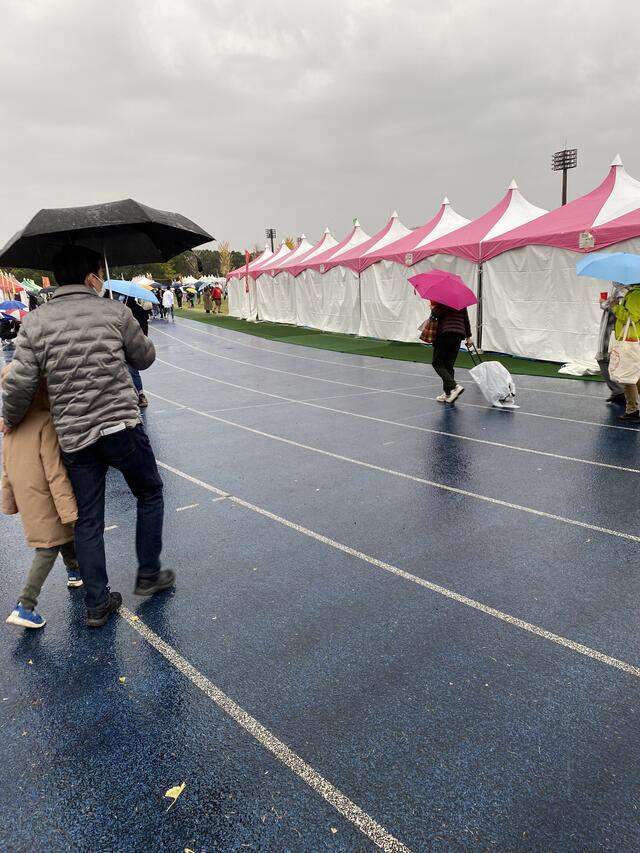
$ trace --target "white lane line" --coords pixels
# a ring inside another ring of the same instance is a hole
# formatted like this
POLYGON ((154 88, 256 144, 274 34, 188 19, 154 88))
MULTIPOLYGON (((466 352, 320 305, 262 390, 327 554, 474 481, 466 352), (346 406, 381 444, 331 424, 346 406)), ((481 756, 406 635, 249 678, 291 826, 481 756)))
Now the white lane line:
MULTIPOLYGON (((607 528, 522 505, 430 480, 424 478, 325 450, 253 428, 186 406, 185 410, 226 424, 260 436, 344 462, 432 487, 447 492, 482 501, 505 508, 527 513, 539 517, 590 530, 596 532, 640 543, 640 536, 607 528)), ((154 392, 149 392, 154 396, 167 401, 172 402, 154 392)))
POLYGON ((217 502, 222 501, 226 499, 223 495, 222 497, 218 497, 211 499, 211 502, 217 502))
POLYGON ((175 511, 180 512, 198 507, 200 503, 192 503, 194 504, 184 505, 186 506, 177 507, 175 511))
POLYGON ((218 707, 310 788, 386 853, 411 853, 410 849, 388 831, 342 792, 317 772, 296 753, 212 682, 175 649, 167 643, 138 618, 131 619, 136 615, 123 605, 119 611, 123 619, 152 647, 158 652, 177 670, 208 697, 218 707))
MULTIPOLYGON (((207 411, 213 413, 221 413, 279 406, 290 405, 293 399, 288 398, 284 398, 282 402, 264 403, 259 403, 247 405, 216 409, 208 409, 207 411)), ((364 391, 366 392, 350 393, 327 396, 307 398, 303 400, 293 402, 311 402, 340 399, 344 400, 366 396, 370 396, 382 392, 378 391, 364 391)))
POLYGON ((226 356, 203 349, 187 342, 180 338, 161 330, 157 330, 162 334, 168 336, 182 345, 204 353, 216 359, 221 359, 237 364, 271 372, 308 380, 355 388, 362 390, 393 393, 387 389, 379 389, 347 382, 303 374, 299 374, 291 371, 276 368, 251 362, 247 362, 230 356, 226 356))
MULTIPOLYGON (((398 567, 373 557, 280 516, 238 497, 229 495, 229 500, 247 509, 341 552, 431 591, 446 598, 485 614, 529 633, 640 679, 640 667, 626 662, 552 632, 471 598, 412 574, 398 567)), ((165 463, 157 461, 161 467, 205 489, 216 493, 221 491, 213 486, 165 463)))
MULTIPOLYGON (((571 462, 621 471, 632 473, 640 473, 640 469, 560 454, 464 435, 407 423, 340 409, 323 405, 306 400, 300 400, 269 392, 263 391, 223 380, 200 373, 160 359, 155 359, 160 363, 209 381, 281 400, 298 405, 305 406, 345 416, 394 426, 409 430, 427 433, 457 440, 471 442, 522 453, 526 453, 571 462)), ((423 416, 429 416, 428 412, 423 416)))
MULTIPOLYGON (((268 353, 286 358, 293 358, 331 365, 335 367, 343 367, 348 369, 365 370, 408 376, 415 376, 421 379, 421 374, 405 371, 395 370, 388 368, 381 368, 365 365, 349 364, 339 361, 325 359, 300 355, 292 352, 282 352, 266 346, 264 347, 242 341, 236 339, 235 335, 239 334, 244 336, 242 332, 228 331, 235 337, 227 337, 204 329, 194 328, 191 324, 199 321, 189 321, 188 325, 179 323, 181 329, 185 328, 193 333, 215 338, 229 344, 257 350, 263 353, 268 353)), ((371 357, 355 354, 355 358, 371 357)), ((287 344, 292 347, 298 346, 293 344, 287 344)), ((341 353, 346 356, 350 353, 341 353)))
MULTIPOLYGON (((178 341, 181 345, 203 353, 215 359, 221 358, 239 364, 250 366, 255 368, 302 378, 333 383, 356 388, 373 391, 378 391, 382 393, 419 399, 424 403, 433 404, 435 401, 420 395, 412 394, 404 391, 391 389, 377 389, 366 386, 309 376, 254 363, 241 361, 228 356, 219 356, 218 354, 189 343, 166 332, 161 332, 178 341)), ((457 407, 472 407, 501 416, 520 417, 527 416, 562 422, 598 427, 602 428, 637 432, 635 427, 627 427, 584 420, 524 411, 523 409, 514 410, 489 407, 485 404, 476 404, 465 402, 456 402, 457 407)), ((169 363, 158 359, 156 360, 162 363, 169 363)), ((243 390, 253 390, 247 388, 243 390)), ((245 386, 236 386, 242 388, 245 386)))
POLYGON ((105 532, 117 529, 118 527, 118 525, 117 525, 113 524, 115 525, 106 526, 104 529, 105 532))
MULTIPOLYGON (((201 329, 194 328, 191 324, 199 321, 191 321, 187 324, 180 323, 180 327, 194 333, 216 338, 226 343, 273 354, 286 358, 297 358, 349 369, 370 370, 407 376, 421 377, 422 374, 413 372, 379 368, 365 365, 359 365, 300 355, 295 353, 279 351, 272 348, 259 346, 238 340, 234 337, 228 337, 201 329)), ((523 385, 518 382, 517 386, 521 389, 543 394, 553 394, 565 396, 578 397, 597 401, 601 399, 594 395, 584 394, 560 390, 542 389, 523 385)), ((371 358, 370 356, 356 355, 344 352, 343 355, 361 358, 371 358)), ((552 381, 561 381, 567 383, 572 380, 549 377, 552 381)), ((232 335, 243 335, 243 333, 227 330, 232 335)), ((468 372, 470 368, 455 368, 459 370, 468 372)), ((420 363, 427 367, 432 366, 427 363, 420 363)), ((288 344, 293 347, 298 345, 288 344)), ((415 364, 420 362, 409 362, 415 364)), ((520 376, 525 374, 516 374, 520 376)))

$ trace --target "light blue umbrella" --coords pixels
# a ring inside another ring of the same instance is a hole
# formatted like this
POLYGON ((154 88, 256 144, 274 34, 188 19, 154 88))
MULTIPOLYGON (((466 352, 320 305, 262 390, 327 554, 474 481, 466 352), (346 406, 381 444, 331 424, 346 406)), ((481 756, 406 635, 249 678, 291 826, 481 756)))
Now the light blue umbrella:
POLYGON ((130 281, 120 280, 107 280, 105 283, 106 287, 112 291, 126 296, 150 302, 153 304, 159 304, 157 297, 150 291, 135 283, 130 281))
POLYGON ((625 285, 631 285, 640 283, 640 255, 621 252, 613 253, 592 253, 579 260, 576 264, 576 269, 578 276, 590 277, 609 281, 625 285))

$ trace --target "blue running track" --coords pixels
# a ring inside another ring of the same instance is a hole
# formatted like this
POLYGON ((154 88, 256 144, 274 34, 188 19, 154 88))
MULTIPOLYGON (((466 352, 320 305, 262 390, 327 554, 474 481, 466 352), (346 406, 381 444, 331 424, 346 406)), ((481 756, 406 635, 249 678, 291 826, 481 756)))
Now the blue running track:
MULTIPOLYGON (((518 376, 518 412, 490 410, 464 370, 459 374, 467 389, 454 410, 436 403, 439 385, 430 367, 293 347, 183 320, 151 326, 159 360, 143 377, 150 404, 144 418, 166 482, 165 564, 179 573, 176 591, 147 601, 133 596, 135 504, 119 474, 109 477, 106 536, 112 588, 123 592, 125 609, 101 631, 84 629, 82 592, 66 589, 63 565, 55 566, 38 605, 49 624, 31 633, 0 623, 0 750, 2 758, 1 851, 143 851, 153 853, 383 851, 630 851, 640 849, 640 622, 640 430, 618 423, 599 384, 518 376), (163 793, 183 781, 187 787, 171 809, 163 793)), ((17 518, 0 517, 0 593, 8 614, 31 559, 17 518)))

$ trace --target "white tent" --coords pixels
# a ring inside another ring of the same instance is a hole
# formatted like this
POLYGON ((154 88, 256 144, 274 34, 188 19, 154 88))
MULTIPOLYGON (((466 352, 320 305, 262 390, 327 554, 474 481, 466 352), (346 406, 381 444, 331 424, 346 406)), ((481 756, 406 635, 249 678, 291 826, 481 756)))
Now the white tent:
POLYGON ((256 300, 255 291, 255 281, 253 277, 253 271, 266 263, 274 255, 266 245, 264 251, 248 264, 249 274, 248 281, 246 274, 246 265, 233 270, 227 277, 228 287, 228 307, 230 316, 246 319, 248 318, 255 319, 256 300), (254 312, 252 317, 252 301, 254 312))
MULTIPOLYGON (((451 207, 449 200, 445 198, 437 214, 428 222, 394 243, 387 243, 371 248, 367 254, 373 263, 360 273, 361 299, 361 319, 359 334, 363 336, 402 341, 416 341, 419 335, 418 327, 428 315, 428 305, 418 295, 408 281, 408 276, 434 268, 434 263, 430 259, 419 263, 409 269, 413 261, 413 251, 469 223, 451 207)), ((454 257, 439 260, 444 268, 462 265, 454 257)))
POLYGON ((294 325, 298 323, 297 306, 296 299, 298 284, 296 278, 305 270, 305 262, 310 261, 338 244, 327 226, 319 241, 304 253, 298 255, 294 252, 282 263, 275 267, 271 267, 271 273, 274 278, 274 288, 278 287, 277 301, 279 308, 279 318, 276 322, 288 323, 294 325))
POLYGON ((303 233, 295 249, 290 252, 283 261, 276 256, 256 273, 257 309, 259 319, 271 322, 291 324, 296 324, 295 290, 278 272, 289 264, 293 263, 312 250, 313 246, 303 233))
POLYGON ((640 183, 627 173, 620 158, 616 156, 605 179, 591 192, 524 225, 501 235, 486 238, 482 245, 483 271, 483 348, 516 355, 560 362, 594 363, 600 321, 599 292, 609 290, 610 282, 576 276, 576 262, 588 251, 624 251, 640 254, 640 183))
MULTIPOLYGON (((474 292, 478 291, 481 240, 501 234, 521 224, 530 221, 547 212, 527 201, 521 194, 515 181, 512 181, 502 199, 486 213, 454 230, 446 230, 445 210, 441 210, 430 233, 422 233, 417 244, 415 239, 418 232, 413 232, 404 239, 384 248, 375 254, 405 265, 404 276, 408 277, 432 269, 444 270, 459 275, 474 292)), ((417 326, 426 318, 429 308, 425 301, 421 306, 414 302, 409 304, 417 313, 410 312, 411 323, 418 321, 413 331, 407 325, 402 330, 407 336, 402 340, 418 340, 417 326)), ((477 315, 475 306, 468 311, 473 330, 477 325, 477 315)), ((417 231, 428 232, 428 223, 417 231)))
MULTIPOLYGON (((229 316, 241 318, 245 299, 244 295, 246 284, 243 274, 246 275, 246 265, 230 272, 227 276, 227 284, 228 306, 229 316)), ((266 244, 265 249, 254 259, 249 264, 249 271, 256 267, 266 262, 273 254, 266 244)))
POLYGON ((357 334, 360 322, 360 304, 358 278, 348 267, 338 266, 341 255, 346 254, 355 247, 369 239, 369 235, 364 232, 356 219, 352 230, 341 242, 312 258, 307 257, 304 261, 304 271, 296 278, 296 299, 297 325, 348 334, 357 334))

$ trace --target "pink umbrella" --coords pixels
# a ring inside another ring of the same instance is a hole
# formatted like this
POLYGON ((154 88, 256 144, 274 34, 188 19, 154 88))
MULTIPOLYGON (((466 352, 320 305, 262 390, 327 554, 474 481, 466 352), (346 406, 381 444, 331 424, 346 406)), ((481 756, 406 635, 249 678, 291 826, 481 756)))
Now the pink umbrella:
POLYGON ((459 310, 477 303, 477 298, 473 292, 465 283, 460 276, 441 270, 435 269, 428 272, 413 276, 408 279, 422 298, 459 310))

